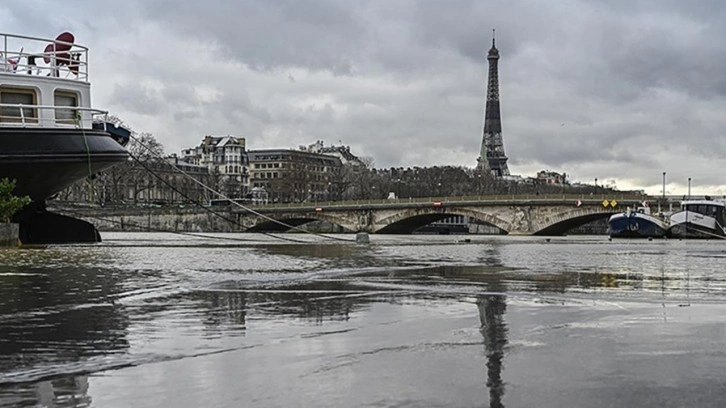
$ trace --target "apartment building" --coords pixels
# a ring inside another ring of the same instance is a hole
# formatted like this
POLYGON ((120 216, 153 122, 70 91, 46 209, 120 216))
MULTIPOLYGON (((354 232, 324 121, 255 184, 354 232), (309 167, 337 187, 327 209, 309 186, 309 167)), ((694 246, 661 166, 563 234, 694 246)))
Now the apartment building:
POLYGON ((249 164, 245 138, 229 136, 205 136, 199 146, 182 150, 181 160, 196 165, 207 167, 212 175, 214 187, 228 197, 233 198, 242 198, 250 191, 250 181, 249 164))
POLYGON ((342 164, 340 158, 334 156, 298 150, 283 149, 248 150, 250 184, 251 188, 265 189, 269 202, 307 202, 328 201, 333 193, 334 183, 342 164))

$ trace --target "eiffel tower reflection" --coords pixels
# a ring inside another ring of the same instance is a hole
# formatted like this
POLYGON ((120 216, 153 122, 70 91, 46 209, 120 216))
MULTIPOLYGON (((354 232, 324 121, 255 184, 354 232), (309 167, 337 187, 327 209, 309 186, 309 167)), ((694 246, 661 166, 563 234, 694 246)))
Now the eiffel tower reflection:
MULTIPOLYGON (((481 325, 480 330, 484 340, 487 371, 487 380, 486 384, 489 389, 490 408, 504 408, 502 400, 505 392, 505 384, 502 377, 504 350, 507 343, 507 335, 508 331, 507 326, 503 318, 506 310, 506 296, 502 295, 485 295, 477 299, 477 303, 481 325)), ((501 287, 494 285, 489 289, 494 292, 500 292, 501 287)))

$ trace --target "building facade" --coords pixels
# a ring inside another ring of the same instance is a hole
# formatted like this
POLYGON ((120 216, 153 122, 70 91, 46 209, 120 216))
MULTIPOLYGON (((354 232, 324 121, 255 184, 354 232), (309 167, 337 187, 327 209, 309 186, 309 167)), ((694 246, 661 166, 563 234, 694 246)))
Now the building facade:
POLYGON ((188 163, 206 167, 213 176, 213 188, 230 198, 241 198, 248 194, 250 187, 249 163, 245 138, 229 136, 216 137, 212 136, 205 136, 199 146, 182 150, 181 160, 188 163))
POLYGON ((360 158, 350 152, 350 146, 342 146, 344 145, 337 146, 333 145, 329 146, 325 146, 323 141, 319 140, 314 143, 307 146, 300 146, 300 150, 312 153, 323 154, 338 157, 340 160, 343 166, 360 166, 364 167, 365 165, 360 158))
POLYGON ((268 202, 304 202, 329 201, 334 194, 335 178, 342 166, 341 160, 334 156, 298 150, 280 149, 248 150, 250 185, 252 189, 264 189, 268 202))
POLYGON ((560 185, 567 184, 566 173, 558 173, 553 171, 543 170, 538 172, 535 181, 541 184, 552 185, 560 185))

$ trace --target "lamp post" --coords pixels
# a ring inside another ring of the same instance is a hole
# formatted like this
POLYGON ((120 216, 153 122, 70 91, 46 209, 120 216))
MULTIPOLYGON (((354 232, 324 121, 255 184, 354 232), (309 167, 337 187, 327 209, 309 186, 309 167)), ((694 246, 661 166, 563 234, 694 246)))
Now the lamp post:
POLYGON ((691 195, 691 177, 689 177, 688 180, 688 198, 690 201, 691 195))
POLYGON ((666 188, 666 173, 664 170, 662 173, 663 180, 662 197, 662 201, 658 203, 658 213, 661 213, 661 205, 665 205, 666 199, 666 192, 665 194, 666 188))

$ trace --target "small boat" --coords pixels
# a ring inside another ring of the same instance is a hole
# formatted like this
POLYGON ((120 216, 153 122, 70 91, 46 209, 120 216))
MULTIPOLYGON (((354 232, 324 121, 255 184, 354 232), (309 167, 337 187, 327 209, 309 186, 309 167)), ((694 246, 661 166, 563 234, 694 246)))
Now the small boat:
POLYGON ((671 224, 668 234, 670 237, 681 238, 726 238, 726 231, 724 219, 726 204, 723 200, 711 200, 707 197, 703 200, 686 200, 681 203, 681 211, 672 214, 670 218, 671 224))
POLYGON ((650 207, 642 206, 633 211, 629 209, 623 213, 615 214, 610 217, 608 221, 608 233, 610 237, 617 238, 660 238, 666 236, 668 229, 668 223, 666 219, 662 217, 651 215, 650 207))
POLYGON ((88 49, 74 42, 74 35, 66 31, 54 39, 32 37, 0 33, 0 179, 7 178, 16 181, 14 195, 31 197, 32 203, 15 216, 13 221, 20 225, 20 239, 22 243, 97 242, 100 236, 93 226, 86 222, 61 215, 49 213, 46 209, 46 201, 62 189, 83 178, 91 178, 99 172, 128 160, 128 153, 123 146, 130 136, 126 130, 107 123, 107 112, 92 108, 90 86, 88 78, 88 49))

